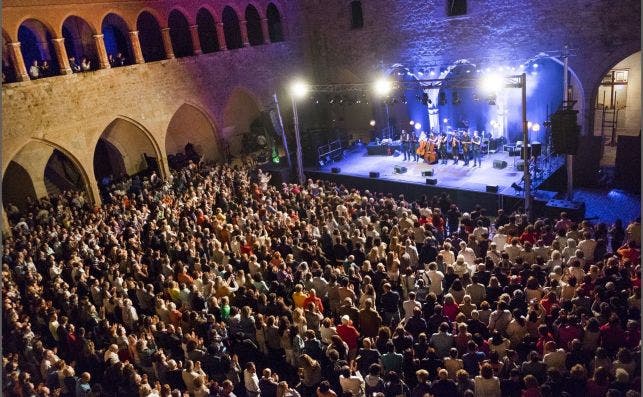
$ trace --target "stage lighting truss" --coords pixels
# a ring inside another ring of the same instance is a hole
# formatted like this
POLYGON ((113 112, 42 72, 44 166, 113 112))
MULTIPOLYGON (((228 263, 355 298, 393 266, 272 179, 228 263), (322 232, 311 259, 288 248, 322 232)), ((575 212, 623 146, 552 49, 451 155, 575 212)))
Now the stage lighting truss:
MULTIPOLYGON (((381 103, 386 105, 399 104, 407 104, 406 95, 400 95, 399 90, 420 90, 425 92, 421 95, 417 95, 417 100, 423 104, 428 105, 433 104, 426 91, 432 90, 449 89, 455 90, 477 88, 479 83, 479 76, 470 73, 468 78, 421 79, 410 81, 391 81, 392 87, 391 94, 381 99, 381 103)), ((372 88, 372 83, 354 83, 350 84, 338 84, 312 85, 307 88, 312 95, 311 100, 312 104, 327 103, 333 105, 355 105, 368 104, 373 101, 372 88)), ((510 75, 502 77, 503 83, 503 88, 522 88, 522 75, 510 75)), ((438 96, 438 105, 443 106, 448 103, 445 92, 440 92, 438 96)), ((452 100, 454 104, 462 103, 462 97, 454 90, 452 100)), ((485 97, 490 104, 495 104, 495 98, 485 97)))

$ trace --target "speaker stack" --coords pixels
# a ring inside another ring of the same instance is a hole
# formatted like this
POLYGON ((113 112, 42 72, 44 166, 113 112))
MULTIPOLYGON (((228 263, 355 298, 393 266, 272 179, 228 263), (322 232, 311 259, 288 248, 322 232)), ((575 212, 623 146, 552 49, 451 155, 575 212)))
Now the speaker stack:
POLYGON ((498 169, 503 169, 507 167, 507 162, 503 160, 494 160, 493 163, 493 168, 498 169))
POLYGON ((372 171, 369 173, 369 177, 372 178, 379 178, 380 176, 380 174, 381 173, 372 171))

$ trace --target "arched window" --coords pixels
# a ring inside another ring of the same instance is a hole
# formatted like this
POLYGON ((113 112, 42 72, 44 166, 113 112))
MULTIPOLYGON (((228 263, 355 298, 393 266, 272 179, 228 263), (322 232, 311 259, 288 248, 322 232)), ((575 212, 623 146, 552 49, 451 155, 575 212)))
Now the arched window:
POLYGON ((447 16, 452 16, 467 15, 467 0, 447 0, 447 16))
POLYGON ((363 28, 364 24, 363 17, 362 3, 358 0, 355 0, 350 3, 351 13, 351 29, 358 29, 363 28))
POLYGON ((264 39, 262 30, 261 25, 261 18, 256 8, 252 5, 248 5, 245 11, 246 26, 248 38, 249 43, 253 46, 259 45, 263 44, 264 39))
POLYGON ((284 40, 283 30, 280 12, 274 4, 270 3, 267 9, 267 15, 269 32, 270 42, 279 42, 284 40))
MULTIPOLYGON (((99 63, 98 56, 93 36, 94 33, 88 23, 81 18, 76 16, 69 16, 64 22, 62 32, 65 39, 65 45, 68 57, 74 57, 77 65, 81 65, 86 58, 90 63, 90 69, 99 69, 99 63)), ((77 71, 72 65, 72 70, 77 71)), ((81 70, 86 71, 86 69, 81 70)))
POLYGON ((144 59, 146 62, 157 61, 161 60, 165 58, 165 53, 163 45, 163 41, 159 24, 155 17, 148 12, 142 12, 137 19, 137 29, 139 32, 139 39, 144 59))
POLYGON ((174 55, 178 58, 193 55, 193 49, 189 24, 185 16, 179 10, 174 10, 169 14, 168 25, 170 29, 170 34, 174 55))
POLYGON ((229 49, 234 49, 241 48, 243 44, 239 20, 237 15, 233 8, 227 5, 224 9, 222 19, 224 27, 224 31, 226 42, 226 47, 229 49))
POLYGON ((219 47, 218 38, 216 28, 216 24, 210 12, 206 8, 202 8, 198 11, 196 19, 201 47, 203 53, 208 53, 218 51, 219 47))
POLYGON ((53 36, 47 27, 40 21, 33 19, 28 19, 21 24, 18 31, 18 40, 21 44, 21 49, 25 65, 31 78, 41 78, 59 74, 59 65, 56 53, 51 42, 53 36), (41 68, 47 60, 47 68, 41 68), (34 73, 37 73, 37 77, 34 77, 34 73))
POLYGON ((128 33, 129 30, 125 21, 118 15, 111 13, 103 19, 101 31, 104 36, 105 49, 108 55, 113 62, 110 62, 111 66, 114 67, 122 66, 133 63, 132 53, 128 33), (121 57, 117 56, 121 53, 121 57))

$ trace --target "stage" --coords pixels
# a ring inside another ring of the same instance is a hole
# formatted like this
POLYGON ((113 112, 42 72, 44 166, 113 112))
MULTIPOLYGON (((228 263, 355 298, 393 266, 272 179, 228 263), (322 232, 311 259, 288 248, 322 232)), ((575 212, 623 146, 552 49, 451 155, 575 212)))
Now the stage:
MULTIPOLYGON (((307 169, 306 174, 310 177, 333 180, 348 186, 375 191, 385 191, 399 194, 403 193, 411 199, 424 195, 435 195, 445 191, 460 202, 484 205, 488 210, 518 205, 523 199, 523 193, 513 188, 512 184, 524 185, 521 180, 524 173, 515 166, 520 162, 520 158, 502 150, 484 155, 481 167, 473 167, 473 160, 465 167, 462 161, 455 165, 451 159, 447 164, 436 164, 430 165, 422 161, 404 161, 402 155, 368 155, 366 145, 358 144, 351 149, 346 149, 342 159, 315 169, 307 169), (493 168, 494 160, 505 161, 508 165, 503 169, 493 168), (395 166, 407 167, 407 171, 403 173, 395 173, 395 166), (434 170, 434 176, 423 176, 422 171, 434 170), (427 185, 427 178, 437 179, 436 185, 427 185), (368 175, 372 172, 379 172, 379 178, 372 178, 368 175), (333 168, 338 168, 341 172, 333 174, 333 168), (498 186, 497 192, 488 188, 498 186)), ((556 197, 558 192, 540 189, 546 182, 564 166, 564 158, 560 156, 550 158, 548 165, 543 159, 539 160, 538 168, 542 171, 533 182, 533 193, 535 207, 545 204, 556 197)))

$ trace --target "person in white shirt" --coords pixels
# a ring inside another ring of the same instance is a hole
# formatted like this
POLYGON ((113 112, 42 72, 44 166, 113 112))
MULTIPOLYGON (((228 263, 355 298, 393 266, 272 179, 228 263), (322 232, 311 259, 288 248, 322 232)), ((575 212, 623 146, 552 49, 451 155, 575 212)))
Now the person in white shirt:
POLYGON ((256 373, 256 368, 254 362, 248 362, 244 371, 244 384, 248 397, 256 397, 260 395, 259 381, 258 377, 256 373))
POLYGON ((562 373, 566 371, 566 362, 567 354, 563 348, 556 349, 556 342, 550 341, 545 344, 544 348, 544 352, 543 361, 547 366, 548 369, 553 368, 558 369, 562 373))
POLYGON ((444 274, 440 271, 437 270, 437 265, 434 261, 428 264, 428 271, 425 272, 425 276, 427 280, 426 280, 429 285, 430 292, 432 292, 439 296, 441 295, 443 291, 442 282, 444 278, 444 274))
POLYGON ((364 381, 361 374, 357 371, 353 370, 348 366, 343 366, 340 371, 339 381, 341 386, 344 393, 348 392, 352 392, 352 396, 363 396, 364 381))
POLYGON ((591 234, 589 232, 585 232, 583 236, 585 238, 579 242, 578 247, 583 253, 586 260, 591 260, 593 263, 594 253, 597 243, 594 239, 591 238, 591 234))
POLYGON ((482 301, 486 299, 486 289, 484 285, 480 284, 477 275, 474 274, 471 278, 472 283, 466 286, 465 293, 471 297, 471 302, 477 306, 479 306, 482 301))
POLYGON ((422 306, 420 302, 416 301, 416 296, 415 292, 412 291, 408 293, 408 297, 409 299, 403 302, 403 309, 405 314, 404 319, 404 320, 408 320, 409 319, 413 316, 413 312, 416 307, 420 309, 422 308, 422 306))
POLYGON ((500 226, 496 234, 493 236, 492 243, 495 243, 497 247, 504 248, 505 244, 506 246, 507 240, 508 238, 506 234, 504 234, 505 229, 504 226, 500 226))
POLYGON ((461 255, 464 257, 464 261, 470 266, 474 265, 476 257, 475 253, 473 249, 467 246, 467 245, 468 244, 463 241, 459 244, 460 248, 459 255, 461 255))
POLYGON ((439 253, 443 258, 444 263, 448 265, 450 265, 454 263, 456 258, 454 252, 452 251, 452 247, 450 243, 447 242, 443 244, 443 248, 439 253))
POLYGON ((477 221, 476 226, 477 227, 473 230, 473 234, 478 242, 484 240, 485 238, 484 236, 489 234, 489 229, 486 227, 484 227, 482 221, 477 221))
POLYGON ((522 250, 522 248, 519 243, 521 241, 517 238, 513 238, 510 244, 506 244, 504 248, 504 250, 509 256, 509 261, 514 262, 517 257, 521 254, 522 250))

